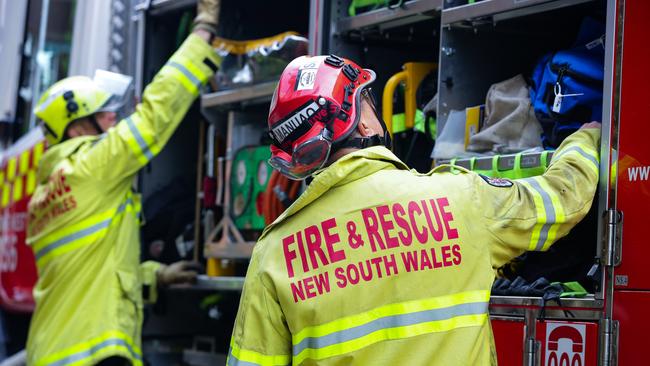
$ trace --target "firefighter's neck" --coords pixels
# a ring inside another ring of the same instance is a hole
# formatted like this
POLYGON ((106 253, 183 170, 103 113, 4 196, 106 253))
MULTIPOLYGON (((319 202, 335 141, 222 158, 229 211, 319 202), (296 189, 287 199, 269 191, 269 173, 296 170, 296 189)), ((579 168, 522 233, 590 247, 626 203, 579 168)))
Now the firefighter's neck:
MULTIPOLYGON (((371 105, 364 99, 361 104, 361 113, 359 122, 356 129, 350 138, 368 137, 376 135, 383 136, 384 132, 382 126, 375 113, 371 105)), ((330 158, 328 162, 328 165, 344 156, 359 149, 356 148, 342 148, 335 152, 330 158)))
POLYGON ((106 131, 111 127, 115 125, 116 114, 112 112, 99 112, 94 115, 96 123, 93 123, 90 118, 83 118, 74 122, 67 128, 66 132, 69 138, 84 136, 91 136, 98 135, 106 131))
POLYGON ((74 138, 84 136, 88 136, 97 135, 100 133, 97 129, 91 122, 89 119, 85 118, 76 121, 71 124, 66 131, 68 138, 74 138))

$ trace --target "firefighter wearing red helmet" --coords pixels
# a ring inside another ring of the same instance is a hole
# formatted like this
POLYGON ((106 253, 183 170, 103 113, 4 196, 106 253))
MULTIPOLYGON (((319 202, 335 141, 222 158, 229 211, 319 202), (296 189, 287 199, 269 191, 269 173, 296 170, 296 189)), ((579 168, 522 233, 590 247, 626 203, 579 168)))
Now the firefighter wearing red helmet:
POLYGON ((540 176, 517 180, 493 179, 459 168, 440 167, 425 175, 411 170, 385 147, 389 136, 367 88, 375 78, 374 73, 338 56, 300 57, 289 64, 280 78, 269 112, 269 133, 273 140, 271 164, 282 173, 294 179, 314 177, 304 193, 263 233, 254 249, 232 337, 228 365, 476 365, 497 364, 488 313, 489 297, 495 269, 527 250, 544 252, 583 218, 591 206, 598 180, 600 123, 592 122, 567 138, 557 150, 546 172, 540 176))
POLYGON ((286 176, 295 179, 304 179, 325 165, 333 151, 343 148, 363 148, 376 145, 387 145, 390 149, 390 136, 383 121, 376 112, 369 87, 376 77, 372 70, 361 68, 354 63, 331 54, 330 56, 300 57, 292 61, 283 72, 280 82, 274 94, 268 119, 270 136, 274 143, 271 147, 272 155, 269 163, 286 176), (372 106, 376 119, 381 125, 382 133, 369 136, 355 136, 355 132, 360 121, 363 100, 368 101, 368 105, 372 106))

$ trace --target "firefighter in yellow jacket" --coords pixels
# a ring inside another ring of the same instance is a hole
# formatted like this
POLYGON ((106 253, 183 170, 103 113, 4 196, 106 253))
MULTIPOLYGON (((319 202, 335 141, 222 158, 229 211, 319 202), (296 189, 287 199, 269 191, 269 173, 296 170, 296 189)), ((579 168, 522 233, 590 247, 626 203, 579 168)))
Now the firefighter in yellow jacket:
POLYGON ((264 232, 256 245, 246 279, 230 347, 228 365, 487 365, 497 363, 488 315, 489 296, 495 269, 527 250, 543 251, 564 235, 589 211, 596 188, 599 168, 599 123, 592 123, 567 138, 555 154, 545 175, 519 180, 491 179, 468 171, 444 168, 425 175, 410 170, 386 148, 390 137, 375 110, 368 86, 375 78, 375 73, 334 55, 296 58, 285 70, 276 89, 269 115, 269 132, 273 140, 271 165, 294 180, 314 176, 306 191, 264 232))
POLYGON ((50 146, 40 162, 37 178, 38 185, 29 205, 29 223, 28 242, 33 248, 39 273, 39 279, 34 290, 36 305, 29 331, 27 350, 28 365, 142 365, 140 341, 143 313, 143 299, 155 302, 157 286, 192 280, 197 275, 184 262, 166 266, 153 262, 139 264, 140 254, 139 232, 141 205, 139 195, 132 191, 133 178, 138 171, 160 152, 199 93, 199 89, 216 70, 221 61, 209 44, 217 19, 218 6, 215 1, 201 0, 195 30, 159 72, 144 92, 142 101, 131 115, 115 125, 116 113, 109 111, 120 103, 118 96, 126 90, 128 77, 100 71, 94 80, 86 77, 72 77, 59 81, 46 91, 34 111, 41 121, 50 146))

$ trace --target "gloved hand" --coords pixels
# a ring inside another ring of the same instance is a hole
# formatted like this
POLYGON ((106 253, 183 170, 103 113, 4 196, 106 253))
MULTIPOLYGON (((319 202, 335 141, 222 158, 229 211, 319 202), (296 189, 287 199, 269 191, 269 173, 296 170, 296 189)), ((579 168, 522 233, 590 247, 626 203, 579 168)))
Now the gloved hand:
POLYGON ((166 286, 174 284, 190 283, 194 283, 201 267, 199 263, 187 261, 180 261, 169 265, 162 265, 156 273, 157 277, 157 282, 159 286, 166 286))
POLYGON ((216 35, 219 18, 220 10, 220 6, 221 0, 199 0, 197 7, 197 15, 194 21, 194 30, 205 30, 212 34, 212 35, 216 35))
POLYGON ((600 129, 601 127, 601 123, 596 121, 594 121, 587 123, 583 124, 580 128, 582 129, 595 128, 600 129))

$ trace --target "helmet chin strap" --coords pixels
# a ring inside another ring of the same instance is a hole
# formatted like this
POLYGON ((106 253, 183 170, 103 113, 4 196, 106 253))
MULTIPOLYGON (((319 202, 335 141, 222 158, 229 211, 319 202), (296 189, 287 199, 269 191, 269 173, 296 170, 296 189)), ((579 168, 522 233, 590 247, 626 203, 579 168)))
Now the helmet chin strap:
POLYGON ((355 148, 362 149, 373 146, 377 146, 382 145, 387 146, 386 142, 390 143, 390 136, 387 141, 385 136, 375 135, 369 137, 353 138, 348 139, 340 143, 337 147, 337 149, 344 148, 355 148))
POLYGON ((383 141, 384 146, 388 148, 390 150, 392 150, 392 143, 391 136, 383 119, 377 113, 375 109, 375 113, 382 127, 384 132, 383 141))
POLYGON ((382 145, 389 149, 392 149, 392 142, 390 134, 384 121, 378 114, 374 108, 372 109, 375 110, 375 114, 383 130, 383 136, 380 136, 379 134, 367 137, 350 138, 342 142, 336 146, 337 149, 344 148, 355 148, 362 149, 373 146, 377 146, 382 145))
POLYGON ((93 114, 89 116, 90 118, 89 117, 90 122, 96 130, 98 134, 99 135, 100 135, 104 132, 97 121, 95 114, 93 114))
POLYGON ((392 149, 392 142, 390 134, 384 121, 378 113, 374 107, 373 110, 383 130, 383 136, 378 135, 368 136, 370 137, 351 138, 347 140, 340 143, 336 148, 344 148, 349 147, 362 149, 367 147, 383 145, 389 149, 392 149))

